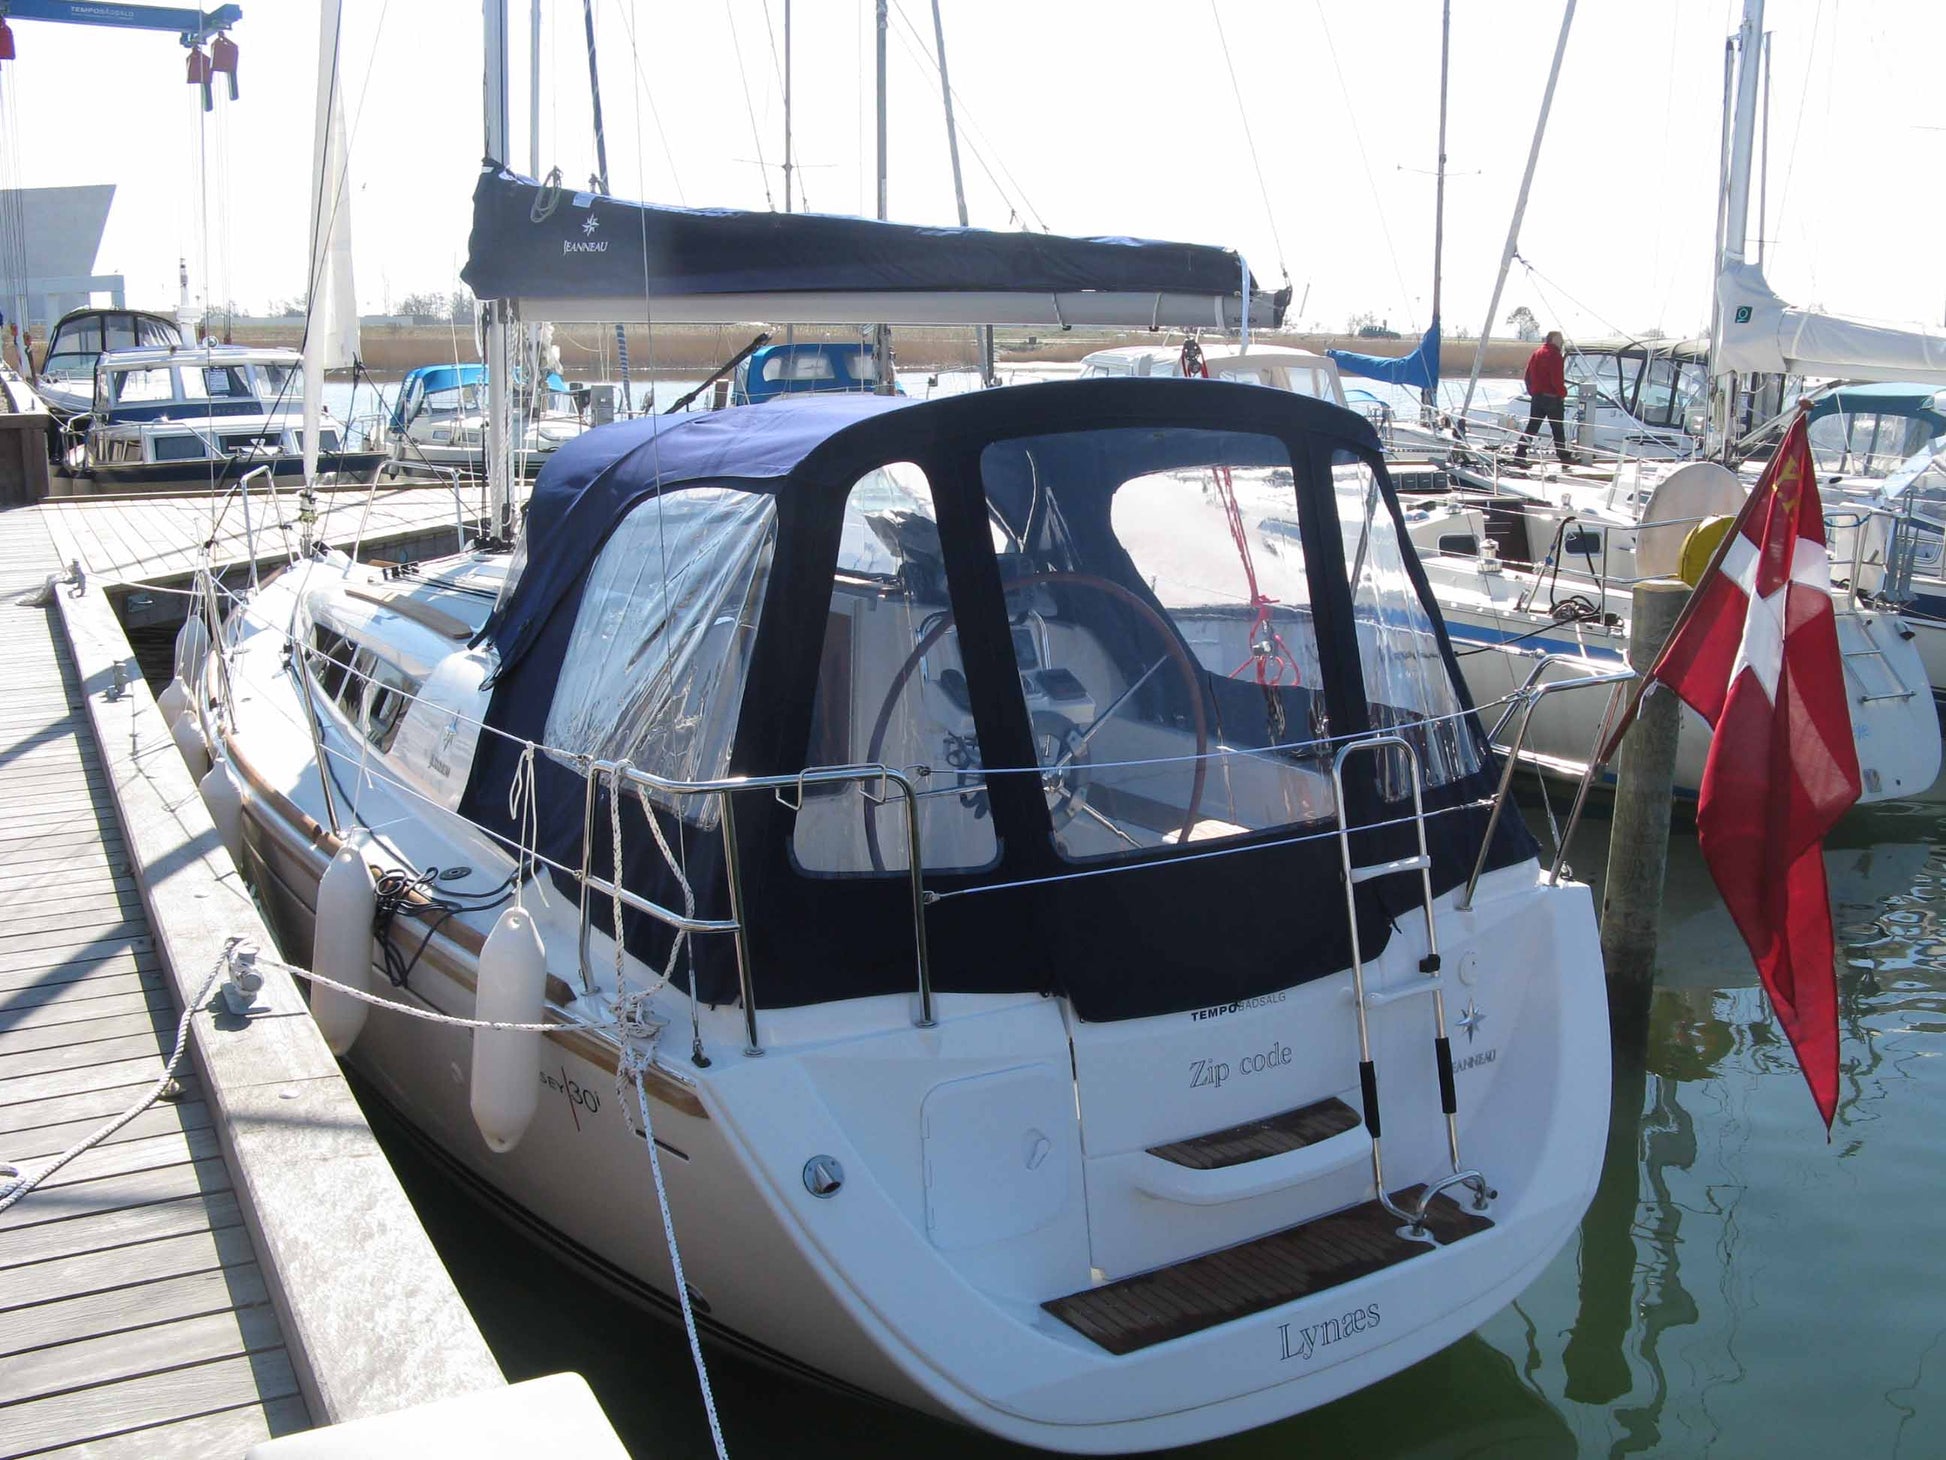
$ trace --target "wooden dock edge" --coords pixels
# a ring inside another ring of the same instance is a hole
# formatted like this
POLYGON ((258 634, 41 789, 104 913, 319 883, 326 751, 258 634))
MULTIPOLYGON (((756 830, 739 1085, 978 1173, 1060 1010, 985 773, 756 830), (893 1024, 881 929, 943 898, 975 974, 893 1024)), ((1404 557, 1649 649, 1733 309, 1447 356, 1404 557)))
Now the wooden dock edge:
MULTIPOLYGON (((243 1019, 200 1012, 191 1023, 193 1050, 232 1176, 313 1422, 331 1425, 504 1386, 506 1381, 401 1188, 289 975, 265 969, 266 1012, 243 1019)), ((273 954, 277 947, 220 840, 104 593, 60 586, 56 597, 159 957, 181 1005, 200 989, 229 937, 243 935, 273 954), (126 688, 110 699, 118 665, 126 688)))

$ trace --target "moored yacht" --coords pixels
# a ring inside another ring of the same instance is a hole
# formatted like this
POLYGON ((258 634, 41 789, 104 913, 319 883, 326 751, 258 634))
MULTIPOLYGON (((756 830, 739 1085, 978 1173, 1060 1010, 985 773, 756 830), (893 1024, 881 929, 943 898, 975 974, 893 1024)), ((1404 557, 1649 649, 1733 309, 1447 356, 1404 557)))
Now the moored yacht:
POLYGON ((1169 381, 1054 384, 922 403, 853 395, 606 426, 561 449, 537 483, 520 554, 479 551, 389 576, 330 553, 298 560, 227 625, 215 770, 242 788, 247 863, 288 946, 311 947, 321 879, 342 847, 381 875, 418 883, 371 956, 382 996, 464 1016, 476 1007, 481 944, 519 898, 545 947, 548 1021, 538 1103, 516 1131, 476 1129, 467 1032, 373 1012, 348 1057, 444 1155, 550 1239, 646 1297, 672 1293, 634 1096, 616 1077, 639 1057, 696 1311, 740 1341, 882 1395, 1044 1447, 1104 1453, 1186 1442, 1265 1422, 1343 1394, 1457 1339, 1514 1296, 1571 1234, 1594 1188, 1606 1119, 1605 1003, 1587 889, 1548 878, 1514 816, 1488 824, 1494 769, 1410 550, 1373 433, 1358 417, 1284 393, 1169 381), (1275 557, 1239 555, 1230 522, 1275 500, 1299 532, 1275 557))
MULTIPOLYGON (((486 456, 484 437, 487 415, 487 372, 484 364, 468 363, 414 367, 403 379, 386 427, 393 461, 402 471, 484 476, 486 456)), ((517 425, 514 453, 517 470, 526 477, 536 474, 554 450, 587 429, 586 415, 558 373, 548 372, 537 389, 516 382, 512 409, 517 425)))
MULTIPOLYGON (((70 419, 69 431, 79 435, 56 466, 55 493, 118 492, 140 490, 225 490, 245 475, 266 472, 280 478, 302 476, 303 428, 298 353, 270 347, 210 346, 121 350, 103 353, 93 370, 93 412, 70 419)), ((318 443, 321 470, 333 480, 368 481, 386 455, 347 440, 346 425, 326 415, 321 418, 318 443)))
POLYGON ((104 351, 178 347, 183 343, 181 329, 176 320, 159 314, 120 308, 89 307, 68 312, 55 323, 36 373, 36 389, 50 412, 61 422, 93 410, 95 398, 95 367, 104 351))

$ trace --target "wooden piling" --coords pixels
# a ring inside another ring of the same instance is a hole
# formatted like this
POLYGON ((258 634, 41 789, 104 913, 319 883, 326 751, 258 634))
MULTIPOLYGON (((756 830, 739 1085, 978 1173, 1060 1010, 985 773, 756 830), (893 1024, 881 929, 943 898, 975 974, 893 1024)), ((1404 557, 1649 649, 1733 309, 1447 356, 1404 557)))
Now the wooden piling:
MULTIPOLYGON (((1609 995, 1612 1033, 1618 1061, 1630 1050, 1639 1050, 1645 1040, 1649 1000, 1653 989, 1659 915, 1663 896, 1673 797, 1674 770, 1680 726, 1680 703, 1672 692, 1660 688, 1646 697, 1620 749, 1601 924, 1601 938, 1609 995)), ((1637 672, 1646 674, 1668 637, 1690 595, 1689 585, 1673 580, 1651 580, 1634 586, 1628 659, 1637 672)))

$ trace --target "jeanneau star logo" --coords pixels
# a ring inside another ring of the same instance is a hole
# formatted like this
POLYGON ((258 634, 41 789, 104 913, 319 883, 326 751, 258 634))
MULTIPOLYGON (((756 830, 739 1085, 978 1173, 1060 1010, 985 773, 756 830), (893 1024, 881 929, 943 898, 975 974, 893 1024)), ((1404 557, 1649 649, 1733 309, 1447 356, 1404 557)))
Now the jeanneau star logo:
POLYGON ((1457 1022, 1457 1026, 1466 1032, 1469 1044, 1473 1044, 1479 1029, 1484 1023, 1487 1016, 1479 1009, 1470 997, 1457 1022))
POLYGON ((597 231, 599 225, 598 217, 591 212, 582 225, 583 236, 590 237, 597 231))

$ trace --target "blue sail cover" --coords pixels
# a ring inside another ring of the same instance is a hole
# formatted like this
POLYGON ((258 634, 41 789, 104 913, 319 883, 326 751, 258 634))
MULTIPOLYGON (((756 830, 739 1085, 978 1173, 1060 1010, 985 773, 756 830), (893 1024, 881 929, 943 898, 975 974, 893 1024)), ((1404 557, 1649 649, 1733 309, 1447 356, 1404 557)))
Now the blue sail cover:
POLYGON ((1436 389, 1439 380, 1440 324, 1436 316, 1419 344, 1411 353, 1401 357, 1375 356, 1334 349, 1325 352, 1339 367, 1342 373, 1425 390, 1436 389))
MULTIPOLYGON (((1237 304, 1245 266, 1235 251, 1209 246, 1112 237, 1078 239, 1045 234, 897 224, 842 216, 667 207, 552 189, 490 165, 476 187, 469 257, 461 278, 482 299, 627 300, 763 295, 1084 294, 1216 297, 1237 304)), ((1280 322, 1288 289, 1271 299, 1254 291, 1257 317, 1269 311, 1280 322)))

